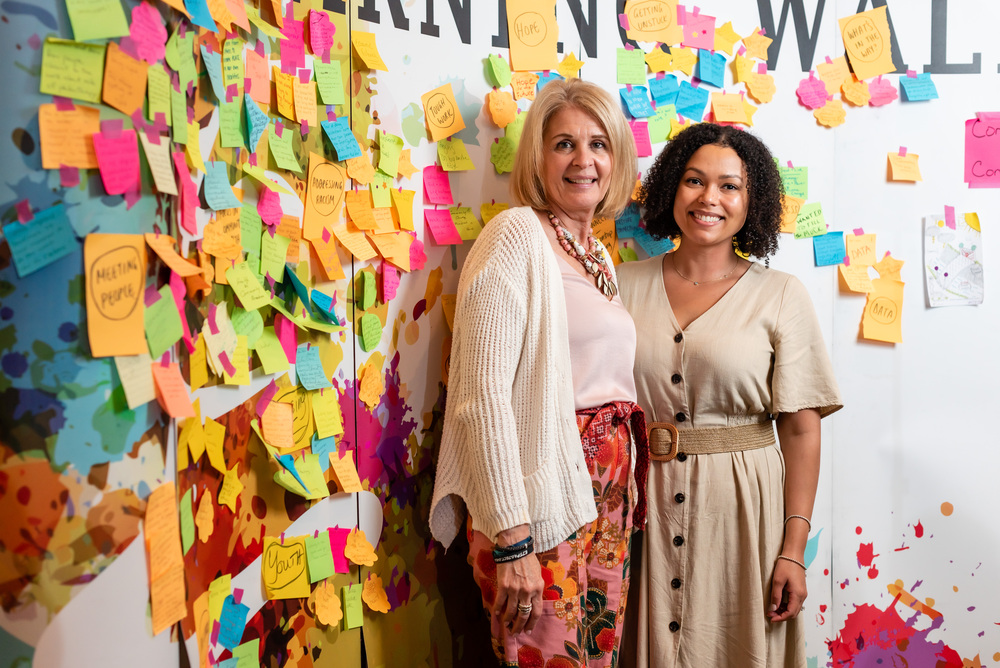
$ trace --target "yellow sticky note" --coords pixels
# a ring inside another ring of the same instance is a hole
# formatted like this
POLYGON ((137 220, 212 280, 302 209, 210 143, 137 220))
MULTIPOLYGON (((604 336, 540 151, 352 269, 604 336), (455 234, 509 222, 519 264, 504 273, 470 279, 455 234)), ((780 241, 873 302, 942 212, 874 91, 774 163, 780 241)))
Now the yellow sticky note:
POLYGON ((250 385, 249 364, 249 349, 246 335, 237 335, 237 345, 230 361, 235 369, 235 373, 231 375, 226 371, 223 372, 223 382, 228 385, 250 385))
POLYGON ((890 44, 891 36, 887 16, 887 9, 884 5, 868 11, 842 18, 838 21, 846 51, 855 75, 861 80, 892 72, 896 69, 892 61, 890 44))
POLYGON ((494 202, 488 203, 483 203, 480 208, 480 212, 484 225, 490 221, 494 217, 501 212, 509 208, 509 204, 501 202, 494 202))
POLYGON ((317 620, 322 624, 329 626, 334 626, 338 624, 344 616, 341 607, 341 601, 336 592, 336 587, 329 580, 325 580, 319 583, 313 593, 315 601, 315 608, 317 620))
POLYGON ((352 225, 351 229, 345 224, 337 225, 333 230, 334 234, 343 246, 349 250, 359 261, 369 260, 377 255, 375 250, 367 239, 365 234, 352 225))
POLYGON ((872 282, 868 270, 870 265, 856 264, 852 264, 849 266, 843 264, 839 265, 839 274, 848 290, 859 293, 869 293, 872 289, 872 282))
POLYGON ((358 32, 352 31, 351 36, 351 43, 355 52, 367 68, 376 70, 387 71, 388 69, 381 57, 378 51, 376 43, 375 35, 371 33, 358 32))
POLYGON ((282 115, 290 120, 295 120, 294 91, 295 79, 294 75, 282 73, 279 67, 272 65, 272 72, 276 95, 278 112, 282 115))
POLYGON ((205 449, 208 454, 209 460, 212 466, 223 475, 226 471, 224 455, 223 451, 225 436, 225 427, 221 424, 209 417, 205 421, 204 429, 205 441, 205 449))
POLYGON ((754 62, 752 58, 737 54, 734 58, 731 64, 731 68, 733 72, 734 83, 739 83, 748 81, 753 72, 754 62))
POLYGON ((204 543, 207 543, 214 530, 214 505, 212 501, 211 490, 203 489, 200 495, 197 512, 194 519, 197 529, 199 540, 204 543))
POLYGON ((897 152, 895 153, 891 152, 887 154, 889 166, 890 179, 894 181, 903 181, 914 182, 922 180, 918 163, 919 155, 907 152, 905 156, 897 152))
POLYGON ((873 265, 876 270, 879 274, 880 278, 888 279, 901 280, 901 271, 904 261, 898 260, 887 253, 882 259, 873 265))
POLYGON ((805 201, 804 199, 797 198, 786 193, 782 197, 782 205, 781 232, 794 234, 796 230, 796 223, 801 208, 805 201))
POLYGON ((384 613, 388 612, 391 608, 381 579, 377 574, 369 572, 368 577, 365 581, 363 587, 362 599, 372 611, 384 613))
POLYGON ((687 47, 682 48, 674 47, 673 50, 672 64, 671 65, 674 70, 679 70, 688 76, 692 76, 696 64, 698 60, 698 54, 693 48, 687 47))
POLYGON ((902 343, 901 324, 901 311, 903 303, 903 294, 904 282, 897 280, 884 278, 872 279, 872 290, 868 294, 862 322, 862 336, 866 339, 897 343, 902 343))
POLYGON ((398 188, 390 190, 391 199, 399 222, 400 229, 405 230, 414 230, 413 215, 413 202, 415 191, 398 188))
POLYGON ((651 73, 655 73, 668 71, 673 69, 673 56, 659 48, 653 48, 644 58, 651 73))
POLYGON ((748 93, 755 100, 760 103, 767 103, 771 101, 776 91, 775 81, 773 76, 765 73, 751 72, 747 77, 745 81, 748 93))
POLYGON ((741 96, 737 94, 711 93, 711 102, 713 114, 716 121, 748 124, 748 120, 743 107, 743 100, 741 96))
POLYGON ((324 228, 326 233, 323 237, 310 239, 316 257, 319 261, 325 281, 332 281, 346 278, 338 253, 334 237, 324 228))
POLYGON ((558 73, 566 79, 577 78, 579 70, 581 69, 584 63, 577 58, 572 52, 565 54, 563 59, 559 64, 557 69, 558 73))
POLYGON ((226 505, 234 514, 236 511, 235 504, 243 489, 244 485, 240 480, 237 471, 238 463, 234 467, 226 471, 223 479, 223 483, 218 494, 218 501, 219 505, 226 505))
POLYGON ((293 78, 292 82, 293 86, 294 104, 296 120, 301 124, 308 124, 308 129, 317 128, 317 113, 316 90, 315 84, 312 80, 303 83, 297 78, 293 78))
POLYGON ((358 185, 367 185, 371 183, 375 175, 376 171, 372 163, 367 150, 365 150, 361 156, 351 158, 346 161, 348 176, 355 180, 358 185))
POLYGON ((513 69, 517 71, 531 71, 556 70, 558 62, 557 58, 558 26, 556 18, 555 0, 506 0, 506 4, 510 53, 513 69))
POLYGON ((437 143, 438 160, 445 171, 466 171, 476 169, 462 139, 450 138, 437 143))
POLYGON ((367 541, 364 531, 356 527, 348 536, 345 547, 345 556, 353 562, 358 565, 372 566, 378 558, 372 545, 367 541))
POLYGON ((220 619, 225 599, 231 594, 231 581, 232 577, 229 573, 218 577, 210 583, 208 591, 209 595, 208 608, 210 617, 213 621, 220 619))
POLYGON ((282 450, 290 450, 295 449, 295 442, 293 436, 293 418, 294 410, 292 404, 272 401, 267 406, 264 413, 261 417, 261 424, 264 436, 268 444, 282 450))
POLYGON ((268 600, 299 598, 308 598, 310 594, 310 585, 307 570, 304 537, 285 539, 284 545, 278 538, 265 536, 261 564, 262 576, 268 600))
POLYGON ((876 249, 876 234, 853 234, 851 235, 845 235, 845 241, 846 251, 849 258, 851 266, 862 265, 869 266, 873 265, 877 262, 876 249))
POLYGON ((819 124, 832 128, 843 124, 846 120, 846 112, 843 106, 842 100, 835 98, 827 101, 822 108, 814 110, 813 114, 819 124))
POLYGON ((335 389, 326 388, 312 391, 312 408, 318 436, 322 438, 339 435, 344 433, 342 417, 335 389))
POLYGON ((415 172, 420 171, 412 163, 410 149, 403 149, 400 153, 400 157, 398 165, 398 176, 400 177, 409 179, 415 172))
POLYGON ((352 493, 362 491, 362 485, 357 471, 350 453, 345 453, 343 457, 339 456, 336 452, 329 452, 330 463, 342 492, 352 493))
POLYGON ((449 330, 453 332, 455 311, 457 300, 457 294, 442 294, 441 297, 442 303, 442 307, 449 330))
POLYGON ((462 130, 465 126, 452 89, 451 83, 447 83, 422 95, 421 99, 424 110, 426 123, 431 136, 431 141, 438 141, 446 138, 462 130))
POLYGON ((328 497, 329 493, 322 468, 320 467, 318 454, 307 453, 300 457, 294 457, 294 463, 295 471, 301 479, 301 483, 291 471, 281 466, 274 475, 275 482, 284 488, 306 499, 318 499, 328 497))
POLYGON ((824 82, 828 95, 835 95, 839 93, 843 84, 851 79, 851 72, 845 56, 841 56, 827 62, 819 63, 816 68, 819 78, 824 82))
POLYGON ((670 45, 679 44, 683 37, 682 30, 677 22, 677 0, 629 0, 625 4, 624 13, 628 21, 627 38, 644 42, 660 42, 670 45))
POLYGON ((56 96, 67 97, 97 103, 101 101, 105 54, 105 46, 101 44, 91 44, 48 37, 43 45, 42 62, 39 86, 40 93, 56 96))

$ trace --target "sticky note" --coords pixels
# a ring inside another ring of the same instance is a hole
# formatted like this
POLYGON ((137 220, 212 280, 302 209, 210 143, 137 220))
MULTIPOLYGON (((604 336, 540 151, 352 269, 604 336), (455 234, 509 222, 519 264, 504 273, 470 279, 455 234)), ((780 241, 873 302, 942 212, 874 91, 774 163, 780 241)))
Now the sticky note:
POLYGON ((322 531, 316 536, 305 536, 305 544, 310 582, 314 583, 331 576, 335 573, 335 569, 328 531, 322 531))
POLYGON ((341 491, 349 493, 358 492, 362 491, 362 485, 356 468, 350 452, 345 453, 342 457, 335 452, 331 452, 329 455, 330 464, 333 469, 341 491))
POLYGON ((386 613, 391 609, 381 578, 376 574, 369 572, 368 576, 363 585, 363 592, 362 596, 363 600, 372 611, 386 613))
POLYGON ((279 137, 274 123, 269 127, 268 138, 268 148, 278 167, 282 169, 286 169, 301 174, 303 171, 294 152, 293 145, 293 141, 294 133, 287 128, 283 130, 279 137))
POLYGON ((557 57, 558 27, 556 19, 555 0, 506 0, 507 20, 511 62, 515 71, 532 71, 555 70, 558 64, 557 57))
POLYGON ((624 7, 624 14, 627 21, 626 34, 629 39, 644 42, 660 42, 664 44, 673 45, 679 43, 682 38, 680 27, 677 22, 678 13, 676 0, 628 0, 624 7))
POLYGON ((896 181, 903 181, 914 182, 922 180, 918 163, 919 155, 907 152, 905 156, 901 155, 897 152, 891 152, 887 154, 889 166, 889 171, 891 180, 896 181))
POLYGON ((354 563, 358 565, 372 566, 378 558, 371 543, 367 539, 364 531, 358 527, 354 527, 348 536, 345 547, 345 555, 354 563))
POLYGON ((324 581, 320 583, 314 591, 316 616, 321 625, 332 626, 339 624, 343 616, 343 610, 341 601, 339 596, 337 596, 336 589, 332 583, 324 581))
POLYGON ((892 72, 896 69, 892 61, 890 43, 891 35, 888 23, 886 5, 868 11, 842 18, 838 22, 846 51, 855 75, 861 80, 892 72))
POLYGON ((312 398, 312 408, 318 436, 323 439, 344 433, 343 422, 336 392, 332 390, 322 390, 314 394, 312 398))
POLYGON ((851 79, 851 73, 845 56, 841 56, 834 59, 827 58, 828 62, 819 63, 816 68, 820 79, 824 82, 826 89, 828 95, 835 95, 839 93, 843 84, 851 79))
POLYGON ((74 38, 81 41, 120 37, 129 34, 128 22, 119 0, 67 0, 66 7, 73 29, 74 38))
POLYGON ((511 86, 514 100, 522 100, 520 99, 534 100, 536 90, 536 86, 539 80, 539 75, 529 72, 516 72, 512 75, 511 82, 511 86))
POLYGON ((152 370, 157 391, 157 399, 163 409, 173 418, 189 417, 194 415, 194 410, 178 364, 172 363, 165 367, 158 363, 153 363, 152 370))
POLYGON ((802 206, 797 217, 794 237, 798 239, 810 237, 826 233, 826 225, 822 210, 821 204, 817 202, 813 202, 802 206))
POLYGON ((842 264, 838 267, 840 276, 843 280, 849 291, 860 293, 866 293, 871 291, 873 287, 868 270, 869 265, 853 264, 847 265, 842 264))
POLYGON ((341 61, 333 58, 330 63, 324 63, 317 59, 313 61, 314 70, 321 100, 326 105, 345 105, 345 96, 341 61))
POLYGON ((140 354, 148 352, 143 325, 144 321, 145 247, 142 235, 88 234, 84 244, 85 286, 87 303, 88 341, 92 356, 97 357, 140 354))
POLYGON ((700 13, 688 11, 684 12, 684 20, 681 21, 683 30, 682 45, 686 47, 708 50, 714 49, 715 43, 715 17, 700 13))
POLYGON ((407 230, 413 230, 413 199, 416 191, 399 188, 390 190, 391 199, 399 221, 400 229, 407 230))
POLYGON ((206 173, 204 182, 205 198, 210 208, 217 210, 232 208, 239 208, 241 204, 240 200, 236 198, 229 180, 226 163, 219 161, 210 161, 205 163, 206 173))
POLYGON ((359 57, 364 65, 369 69, 387 71, 387 67, 383 61, 378 51, 374 33, 368 33, 353 31, 351 33, 351 44, 355 52, 359 57))
POLYGON ((107 44, 105 71, 102 84, 102 95, 104 103, 130 116, 135 110, 142 108, 146 93, 148 67, 145 62, 132 57, 120 49, 114 41, 107 44))
POLYGON ((709 99, 710 95, 708 90, 694 87, 687 81, 681 81, 677 101, 675 105, 677 113, 685 117, 696 121, 700 121, 704 115, 704 111, 709 99))
POLYGON ((672 104, 658 105, 655 114, 647 119, 647 129, 652 143, 661 143, 666 142, 671 130, 671 121, 677 118, 676 107, 672 104))
POLYGON ((242 262, 226 270, 226 280, 233 289, 245 309, 259 309, 269 303, 270 297, 257 277, 253 272, 248 262, 242 262))
POLYGON ((676 103, 677 98, 679 91, 679 84, 675 75, 666 75, 661 78, 655 77, 648 79, 649 92, 657 104, 657 109, 664 105, 672 105, 676 103))
POLYGON ((360 323, 361 335, 361 347, 364 352, 368 352, 374 349, 378 344, 381 338, 382 332, 382 326, 377 314, 368 313, 362 316, 360 323))
POLYGON ((451 83, 447 83, 422 95, 421 99, 424 111, 426 124, 431 137, 431 141, 440 141, 464 129, 465 125, 453 93, 451 83))
POLYGON ((212 501, 212 495, 210 489, 205 489, 199 494, 198 508, 194 520, 196 525, 199 541, 206 544, 214 531, 214 504, 212 501))
POLYGON ((976 117, 965 122, 964 180, 971 187, 1000 187, 1000 115, 979 113, 976 117))
POLYGON ((423 169, 423 183, 425 196, 429 204, 453 204, 453 198, 450 186, 448 175, 442 168, 436 165, 431 165, 423 169))
POLYGON ((184 494, 181 499, 179 508, 182 545, 183 554, 187 554, 194 542, 195 536, 195 531, 193 509, 192 490, 190 487, 184 494))
POLYGON ((307 499, 320 499, 329 495, 322 469, 319 463, 319 455, 310 452, 296 458, 291 455, 280 455, 278 458, 283 467, 275 473, 274 479, 277 484, 290 491, 307 499))
POLYGON ((482 228, 470 207, 452 207, 448 209, 451 214, 452 221, 464 241, 471 241, 477 239, 482 228))
POLYGON ((490 146, 491 164, 493 164, 497 174, 508 173, 512 171, 516 150, 516 146, 513 141, 506 137, 496 138, 490 146))
POLYGON ((782 214, 780 231, 784 233, 789 233, 794 234, 796 230, 796 225, 799 213, 805 200, 790 195, 786 192, 782 197, 782 214))
POLYGON ((804 166, 793 167, 789 166, 783 166, 779 164, 778 169, 786 195, 805 200, 808 199, 808 167, 804 166))
POLYGON ((43 169, 59 169, 61 165, 86 169, 98 167, 97 157, 93 146, 92 135, 100 131, 100 113, 98 109, 76 105, 72 110, 60 110, 53 104, 41 104, 39 108, 39 131, 43 169))
POLYGON ((305 128, 314 128, 317 123, 316 85, 311 81, 303 82, 297 78, 293 79, 294 103, 296 120, 305 128))
POLYGON ((56 96, 82 100, 94 103, 101 102, 105 54, 105 46, 101 44, 88 44, 53 38, 47 38, 43 46, 41 73, 39 87, 41 93, 56 96))
POLYGON ((249 612, 249 608, 241 602, 237 603, 231 594, 224 599, 220 616, 220 628, 218 636, 218 642, 221 646, 231 650, 238 646, 242 638, 249 612))
POLYGON ((766 73, 766 67, 764 71, 755 73, 751 72, 746 78, 745 83, 749 96, 760 103, 766 103, 771 102, 777 90, 776 87, 774 77, 766 73))
POLYGON ((310 390, 332 387, 330 379, 321 362, 318 347, 307 344, 301 344, 298 349, 296 360, 296 373, 302 386, 310 390))
POLYGON ((648 157, 652 155, 652 151, 650 137, 647 123, 643 121, 630 121, 629 125, 635 144, 638 157, 648 157))
POLYGON ((356 228, 352 229, 348 229, 347 225, 342 224, 334 227, 333 232, 336 237, 344 247, 352 253, 358 260, 363 261, 370 259, 378 255, 371 244, 367 239, 365 233, 356 228))
POLYGON ((205 450, 208 456, 211 466, 221 473, 225 474, 226 470, 224 454, 224 445, 226 433, 225 425, 221 424, 210 417, 206 417, 203 429, 205 450))
POLYGON ((584 63, 577 58, 572 52, 566 54, 559 64, 557 70, 564 79, 577 78, 578 74, 584 63))
POLYGON ((711 100, 712 110, 715 121, 721 122, 750 124, 743 106, 743 99, 740 95, 732 94, 717 93, 713 92, 711 95, 711 100))
POLYGON ((352 584, 342 588, 342 599, 344 611, 343 618, 344 629, 351 629, 361 627, 363 622, 362 597, 363 586, 359 584, 352 584))
POLYGON ((622 99, 626 104, 629 114, 634 118, 646 118, 655 115, 656 111, 651 105, 647 90, 645 86, 630 86, 627 88, 621 88, 619 92, 622 99))
POLYGON ((697 70, 697 77, 703 82, 721 89, 724 85, 725 67, 727 61, 725 55, 719 52, 713 53, 707 50, 700 50, 697 70))
POLYGON ((845 240, 846 249, 846 253, 850 259, 850 266, 864 265, 869 266, 873 265, 877 262, 876 251, 876 239, 875 234, 853 234, 847 236, 845 240))
POLYGON ((348 176, 355 180, 355 185, 367 185, 371 183, 375 175, 376 171, 369 158, 367 151, 363 151, 361 156, 351 158, 347 160, 347 170, 348 176))
POLYGON ((159 193, 178 196, 177 185, 171 162, 170 149, 171 142, 164 137, 160 138, 159 143, 152 143, 146 133, 139 133, 139 139, 146 157, 147 163, 153 176, 155 188, 159 193))
POLYGON ((841 264, 846 256, 846 251, 844 239, 844 235, 842 231, 830 231, 830 232, 812 237, 813 241, 814 257, 816 266, 825 266, 841 264))
POLYGON ((903 303, 903 293, 904 285, 902 281, 886 278, 872 279, 872 290, 868 294, 862 322, 862 336, 866 339, 897 343, 902 343, 901 322, 901 311, 903 303))
POLYGON ((492 84, 499 88, 503 88, 509 85, 511 80, 511 71, 507 60, 498 55, 490 54, 488 57, 489 72, 492 78, 492 84))
POLYGON ((899 79, 903 95, 903 101, 911 102, 938 99, 938 94, 930 73, 926 72, 913 77, 907 76, 901 76, 899 79))
POLYGON ((435 242, 440 245, 446 245, 461 244, 462 240, 452 220, 449 210, 425 209, 424 214, 426 224, 432 235, 435 242))
POLYGON ((494 89, 487 94, 487 106, 494 124, 501 128, 506 127, 513 119, 517 111, 517 106, 510 92, 503 90, 494 89))
POLYGON ((260 638, 256 638, 239 645, 232 649, 232 660, 236 661, 236 668, 255 668, 260 666, 260 638))
POLYGON ((350 564, 345 554, 347 540, 350 534, 350 530, 337 527, 329 529, 329 536, 336 573, 348 573, 350 570, 350 564))
POLYGON ((463 141, 457 138, 450 138, 437 143, 438 160, 445 171, 465 171, 474 169, 475 167, 463 141))
POLYGON ((157 359, 174 344, 180 340, 183 334, 183 330, 177 306, 173 299, 169 285, 164 285, 159 291, 160 298, 145 309, 144 314, 144 327, 151 357, 157 359))
POLYGON ((155 391, 151 369, 152 360, 148 353, 137 355, 115 357, 116 370, 124 391, 129 408, 133 410, 137 407, 155 399, 155 391))
POLYGON ((512 121, 504 128, 505 132, 504 136, 514 142, 515 148, 519 143, 521 135, 523 131, 524 123, 526 115, 519 112, 512 121))
POLYGON ((244 487, 243 483, 240 480, 237 472, 238 464, 227 470, 223 478, 223 482, 218 495, 218 504, 227 506, 231 512, 236 513, 235 505, 244 487))
POLYGON ((135 130, 123 130, 116 135, 103 132, 94 134, 92 138, 95 152, 98 160, 102 182, 108 195, 119 195, 139 190, 139 168, 138 141, 135 130))
POLYGON ((617 48, 617 71, 616 80, 618 84, 624 85, 628 84, 637 85, 641 85, 646 83, 646 63, 644 57, 644 52, 638 49, 633 49, 617 48))
POLYGON ((337 154, 337 159, 342 161, 363 156, 355 135, 351 131, 347 117, 342 117, 334 121, 321 121, 320 124, 323 130, 337 154))
POLYGON ((3 231, 11 250, 11 254, 18 276, 23 277, 35 272, 78 250, 80 246, 62 204, 59 204, 34 214, 34 219, 26 223, 15 222, 4 226, 3 231))
POLYGON ((304 538, 286 538, 284 544, 277 538, 265 536, 261 562, 262 576, 268 600, 296 598, 309 598, 310 592, 304 538))
MULTIPOLYGON (((327 234, 319 238, 314 238, 310 240, 312 246, 326 280, 331 281, 345 278, 343 267, 341 263, 333 236, 327 232, 327 234)), ((312 297, 315 304, 317 290, 314 290, 312 297)))
POLYGON ((379 131, 379 156, 378 169, 387 176, 395 178, 398 172, 399 160, 403 145, 403 138, 383 131, 379 131))

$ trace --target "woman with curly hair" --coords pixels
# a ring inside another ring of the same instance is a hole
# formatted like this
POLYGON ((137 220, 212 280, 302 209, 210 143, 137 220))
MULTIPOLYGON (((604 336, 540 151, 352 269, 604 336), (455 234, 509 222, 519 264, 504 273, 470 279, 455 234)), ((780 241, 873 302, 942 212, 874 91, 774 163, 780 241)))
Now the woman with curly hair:
POLYGON ((794 276, 767 268, 766 261, 777 249, 781 212, 782 184, 770 152, 755 136, 734 128, 700 123, 680 133, 661 154, 642 185, 647 231, 655 237, 681 239, 675 252, 618 267, 623 301, 636 322, 638 342, 634 371, 639 402, 650 422, 651 465, 647 485, 648 521, 640 552, 634 548, 633 567, 639 566, 636 664, 661 668, 680 666, 800 667, 806 664, 800 611, 806 595, 805 551, 818 478, 820 455, 820 418, 841 408, 841 400, 810 298, 794 276))

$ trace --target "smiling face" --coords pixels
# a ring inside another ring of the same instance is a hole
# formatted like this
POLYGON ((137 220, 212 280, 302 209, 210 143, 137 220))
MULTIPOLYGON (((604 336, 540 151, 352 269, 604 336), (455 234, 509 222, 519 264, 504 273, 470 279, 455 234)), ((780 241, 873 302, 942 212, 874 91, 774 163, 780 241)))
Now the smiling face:
POLYGON ((543 137, 543 163, 542 176, 546 196, 552 207, 574 220, 591 222, 598 206, 608 191, 612 166, 612 157, 605 129, 591 115, 577 108, 569 107, 559 111, 550 118, 543 137))
POLYGON ((691 244, 710 246, 721 244, 731 245, 733 236, 741 229, 746 220, 749 199, 746 178, 746 171, 741 159, 733 149, 712 144, 706 144, 693 153, 687 164, 678 186, 674 201, 673 216, 681 231, 684 245, 691 244))

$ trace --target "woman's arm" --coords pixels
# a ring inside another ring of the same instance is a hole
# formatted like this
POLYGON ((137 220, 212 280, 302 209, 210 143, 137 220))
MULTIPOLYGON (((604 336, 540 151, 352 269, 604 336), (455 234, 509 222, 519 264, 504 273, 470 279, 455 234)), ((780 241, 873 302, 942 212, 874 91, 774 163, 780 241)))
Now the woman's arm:
MULTIPOLYGON (((785 462, 784 502, 786 519, 794 515, 811 518, 818 481, 820 462, 820 413, 818 409, 806 409, 791 413, 780 414, 777 421, 777 430, 779 442, 785 462)), ((799 564, 787 559, 778 559, 775 564, 768 617, 773 622, 785 621, 798 615, 807 595, 805 571, 799 564)), ((800 563, 804 563, 804 554, 809 532, 809 524, 797 516, 785 522, 784 537, 781 554, 800 563)))

